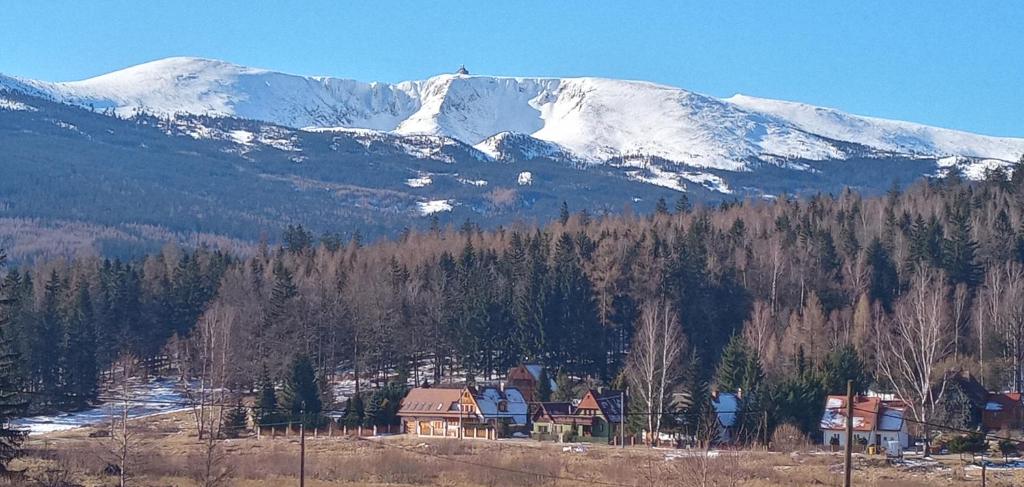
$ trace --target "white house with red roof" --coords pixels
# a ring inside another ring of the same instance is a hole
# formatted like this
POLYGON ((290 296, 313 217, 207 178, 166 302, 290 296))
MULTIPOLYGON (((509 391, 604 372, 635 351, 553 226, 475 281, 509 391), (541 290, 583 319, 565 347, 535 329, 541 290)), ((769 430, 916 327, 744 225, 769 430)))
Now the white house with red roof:
MULTIPOLYGON (((885 400, 879 397, 863 396, 855 396, 853 407, 853 435, 855 444, 868 445, 889 448, 892 442, 897 442, 902 449, 910 447, 910 439, 905 418, 907 409, 901 401, 885 400)), ((846 445, 847 407, 847 397, 838 395, 828 396, 820 424, 825 444, 842 447, 846 445)))

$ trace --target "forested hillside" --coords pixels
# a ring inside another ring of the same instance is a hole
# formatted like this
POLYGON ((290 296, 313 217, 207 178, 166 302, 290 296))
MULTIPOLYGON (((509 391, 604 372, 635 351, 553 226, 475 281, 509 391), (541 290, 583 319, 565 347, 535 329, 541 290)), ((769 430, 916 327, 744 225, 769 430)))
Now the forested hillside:
POLYGON ((544 227, 514 226, 485 231, 470 223, 458 228, 406 232, 399 238, 370 245, 330 238, 319 240, 301 227, 290 227, 280 248, 262 248, 246 259, 209 250, 185 251, 173 246, 139 261, 123 262, 87 257, 9 269, 3 283, 4 294, 14 300, 5 334, 16 344, 24 386, 57 403, 95 398, 97 379, 121 353, 144 358, 154 372, 166 367, 201 374, 200 362, 215 349, 226 358, 225 383, 237 391, 253 389, 264 373, 283 380, 296 353, 309 355, 321 379, 353 369, 384 382, 398 378, 435 382, 456 376, 483 381, 526 359, 545 363, 576 382, 635 386, 639 359, 656 352, 679 358, 657 372, 667 379, 662 396, 681 391, 696 406, 711 388, 744 391, 746 409, 771 412, 771 423, 794 422, 806 432, 815 431, 825 393, 844 391, 847 379, 857 379, 857 388, 891 391, 907 401, 919 420, 956 409, 948 403, 960 398, 946 371, 969 371, 990 389, 1020 390, 1024 384, 1024 170, 1023 160, 1011 177, 998 170, 979 183, 964 182, 955 174, 869 199, 852 192, 793 200, 739 202, 708 208, 660 200, 655 214, 597 218, 564 206, 560 219, 544 227))

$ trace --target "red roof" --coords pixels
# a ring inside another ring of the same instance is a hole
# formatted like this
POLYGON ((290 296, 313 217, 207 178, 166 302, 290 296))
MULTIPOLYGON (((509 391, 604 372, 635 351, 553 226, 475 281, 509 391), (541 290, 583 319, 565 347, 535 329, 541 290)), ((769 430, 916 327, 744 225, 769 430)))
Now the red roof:
MULTIPOLYGON (((905 406, 901 401, 883 401, 880 397, 868 396, 855 396, 853 410, 853 431, 866 432, 879 430, 890 431, 898 431, 902 429, 904 420, 905 406)), ((847 400, 845 395, 833 395, 827 397, 826 406, 820 424, 822 430, 845 430, 847 422, 847 400)))

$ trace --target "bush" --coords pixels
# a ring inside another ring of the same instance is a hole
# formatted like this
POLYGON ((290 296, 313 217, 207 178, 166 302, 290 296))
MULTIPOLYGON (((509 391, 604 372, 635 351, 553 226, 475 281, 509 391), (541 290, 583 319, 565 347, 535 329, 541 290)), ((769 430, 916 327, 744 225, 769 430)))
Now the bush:
POLYGON ((988 450, 987 438, 981 433, 972 433, 969 434, 957 436, 949 440, 947 446, 950 452, 961 454, 968 453, 972 455, 988 450))
POLYGON ((774 451, 789 452, 799 451, 807 448, 811 444, 807 436, 801 431, 799 427, 791 423, 785 423, 778 426, 775 430, 772 436, 771 446, 774 451))
POLYGON ((565 442, 575 442, 576 440, 576 434, 574 431, 570 430, 571 431, 565 431, 562 435, 562 441, 565 442))
POLYGON ((1009 439, 999 440, 998 447, 1000 452, 1004 457, 1004 458, 1018 453, 1019 447, 1018 442, 1009 439))

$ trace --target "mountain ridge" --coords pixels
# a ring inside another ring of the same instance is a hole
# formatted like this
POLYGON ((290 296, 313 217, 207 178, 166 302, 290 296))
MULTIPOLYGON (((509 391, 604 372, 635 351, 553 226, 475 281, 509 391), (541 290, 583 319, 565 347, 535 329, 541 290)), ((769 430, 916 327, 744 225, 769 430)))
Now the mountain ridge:
POLYGON ((141 111, 169 117, 179 113, 239 117, 299 128, 358 128, 405 135, 442 135, 474 146, 502 133, 519 133, 570 152, 577 159, 597 164, 619 157, 651 156, 699 167, 739 171, 750 169, 752 161, 819 160, 844 160, 852 158, 847 143, 883 153, 928 157, 961 156, 1010 162, 1024 154, 1024 138, 993 137, 913 123, 848 114, 831 108, 740 95, 719 98, 652 82, 589 77, 568 78, 512 77, 444 74, 421 80, 387 83, 318 76, 300 76, 203 58, 179 57, 154 61, 80 81, 54 83, 0 76, 2 86, 97 110, 129 115, 141 111))

